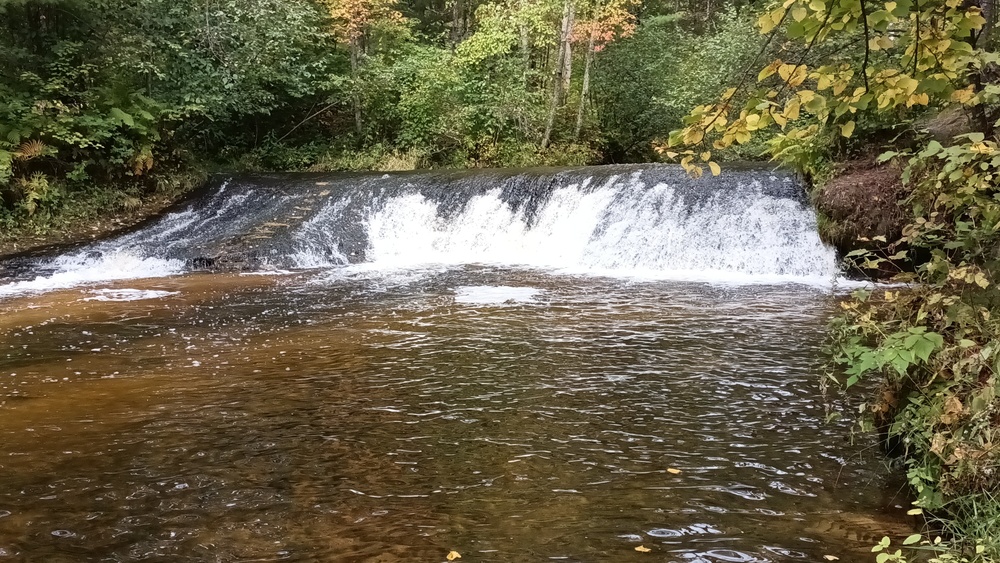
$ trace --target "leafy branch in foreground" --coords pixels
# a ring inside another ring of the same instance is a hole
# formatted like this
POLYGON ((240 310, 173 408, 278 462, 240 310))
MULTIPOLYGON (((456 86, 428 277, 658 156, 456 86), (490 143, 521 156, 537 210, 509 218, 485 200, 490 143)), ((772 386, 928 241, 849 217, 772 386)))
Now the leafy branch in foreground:
MULTIPOLYGON (((694 177, 702 174, 705 163, 717 174, 709 148, 724 149, 765 135, 772 158, 813 175, 839 142, 864 130, 868 136, 901 122, 916 130, 913 117, 932 108, 965 113, 972 131, 954 137, 950 142, 913 138, 878 158, 878 162, 899 161, 909 219, 900 239, 846 254, 858 270, 877 270, 892 262, 908 261, 914 267, 895 276, 902 286, 876 291, 859 291, 842 303, 843 312, 833 325, 833 359, 847 388, 874 374, 882 383, 864 408, 888 445, 902 455, 917 509, 948 539, 943 542, 923 542, 923 548, 939 550, 936 561, 1000 561, 1000 506, 996 494, 1000 487, 1000 294, 995 290, 1000 267, 1000 147, 995 136, 1000 88, 995 79, 1000 58, 983 39, 987 23, 980 8, 958 0, 786 0, 761 16, 757 25, 771 44, 779 34, 786 38, 778 58, 760 68, 756 80, 746 79, 724 92, 715 102, 694 108, 661 149, 670 156, 684 156, 680 163, 694 177)), ((879 561, 905 561, 902 551, 890 552, 888 540, 877 546, 879 561)), ((910 537, 906 545, 917 545, 920 537, 910 537)))
MULTIPOLYGON (((959 0, 901 0, 869 5, 867 0, 788 0, 760 17, 758 25, 770 44, 778 33, 790 41, 780 57, 761 68, 755 81, 749 78, 726 90, 715 102, 697 107, 685 118, 685 127, 671 133, 663 151, 675 152, 677 146, 704 153, 708 148, 723 149, 750 141, 752 136, 776 128, 769 136, 769 147, 774 159, 808 170, 812 162, 814 144, 829 130, 848 138, 855 134, 858 114, 890 114, 901 117, 907 109, 955 103, 968 107, 980 118, 977 124, 986 135, 992 133, 993 125, 987 118, 986 105, 996 101, 1000 86, 983 82, 981 72, 1000 61, 996 53, 977 48, 977 35, 986 22, 979 7, 965 5, 959 0)), ((688 171, 699 175, 702 168, 691 159, 683 163, 688 171)))

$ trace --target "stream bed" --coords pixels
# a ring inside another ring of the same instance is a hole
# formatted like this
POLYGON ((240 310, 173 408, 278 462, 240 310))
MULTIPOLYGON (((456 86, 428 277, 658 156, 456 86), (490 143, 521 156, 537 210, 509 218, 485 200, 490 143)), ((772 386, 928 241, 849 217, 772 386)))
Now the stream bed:
POLYGON ((0 298, 0 561, 441 561, 454 549, 467 561, 656 561, 711 562, 871 560, 870 547, 884 535, 910 534, 900 485, 888 481, 884 460, 871 436, 852 436, 850 416, 827 423, 842 398, 823 399, 819 384, 825 326, 838 307, 830 290, 801 284, 731 284, 602 277, 498 266, 374 268, 360 265, 321 270, 248 274, 201 273, 113 282, 0 298))

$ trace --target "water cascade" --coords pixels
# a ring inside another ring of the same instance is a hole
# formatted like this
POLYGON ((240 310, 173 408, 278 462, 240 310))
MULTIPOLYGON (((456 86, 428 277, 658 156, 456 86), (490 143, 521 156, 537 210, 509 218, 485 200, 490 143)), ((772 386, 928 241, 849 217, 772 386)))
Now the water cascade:
POLYGON ((244 270, 341 267, 366 262, 377 268, 395 268, 434 264, 496 264, 615 276, 745 282, 795 282, 829 285, 838 274, 834 251, 819 240, 814 213, 804 200, 801 184, 790 174, 759 169, 728 170, 718 178, 691 179, 675 166, 631 165, 564 169, 320 175, 282 175, 221 178, 167 214, 131 232, 79 248, 55 258, 21 258, 0 266, 0 274, 16 280, 0 287, 0 296, 119 279, 166 276, 199 269, 244 270))

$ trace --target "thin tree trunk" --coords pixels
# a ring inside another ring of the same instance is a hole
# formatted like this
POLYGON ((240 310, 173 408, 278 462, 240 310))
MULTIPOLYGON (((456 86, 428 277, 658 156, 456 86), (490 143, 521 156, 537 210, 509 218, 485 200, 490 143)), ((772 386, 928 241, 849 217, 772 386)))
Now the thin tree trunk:
POLYGON ((562 17, 559 48, 554 67, 554 78, 552 86, 552 94, 541 145, 543 149, 547 148, 550 142, 554 126, 556 114, 563 101, 565 84, 566 60, 569 56, 568 48, 572 14, 572 0, 565 0, 562 17))
POLYGON ((565 97, 569 94, 572 74, 572 34, 575 17, 575 6, 572 1, 567 1, 568 11, 568 17, 564 21, 564 30, 562 40, 564 42, 563 61, 563 67, 561 77, 563 82, 562 89, 563 99, 559 101, 562 106, 565 102, 565 97))
MULTIPOLYGON (((563 82, 557 75, 553 81, 551 98, 544 132, 540 147, 544 149, 549 145, 554 125, 555 117, 562 95, 561 91, 563 82)), ((560 45, 556 68, 562 69, 562 58, 564 53, 562 45, 560 45)))
POLYGON ((594 33, 592 29, 588 42, 587 49, 585 56, 585 63, 581 89, 581 92, 576 121, 573 137, 574 141, 578 140, 582 128, 586 103, 589 95, 590 71, 594 55, 595 39, 594 33))
POLYGON ((523 77, 526 91, 529 85, 528 80, 530 69, 530 44, 527 26, 523 23, 519 25, 520 46, 523 62, 523 77))
POLYGON ((453 50, 460 41, 464 31, 462 28, 462 13, 463 11, 462 0, 452 0, 452 18, 450 34, 450 41, 453 50))
POLYGON ((350 43, 350 57, 351 71, 353 86, 353 93, 352 98, 356 130, 359 136, 360 143, 360 137, 363 133, 363 127, 360 97, 357 90, 358 86, 359 68, 359 47, 357 38, 351 38, 350 43))

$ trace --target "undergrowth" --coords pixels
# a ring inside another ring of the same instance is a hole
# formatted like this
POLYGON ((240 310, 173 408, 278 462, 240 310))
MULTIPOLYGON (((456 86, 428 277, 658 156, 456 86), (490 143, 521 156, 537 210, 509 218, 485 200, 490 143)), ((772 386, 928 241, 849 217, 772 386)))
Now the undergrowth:
MULTIPOLYGON (((933 140, 917 153, 888 153, 879 158, 907 160, 902 179, 910 191, 906 204, 914 213, 900 240, 886 241, 876 250, 860 249, 847 255, 859 269, 876 270, 891 262, 911 259, 918 265, 913 272, 900 272, 893 280, 906 284, 886 289, 857 291, 843 304, 843 315, 834 323, 835 361, 841 366, 845 386, 850 387, 865 377, 880 377, 881 384, 875 398, 865 405, 872 425, 881 433, 889 450, 899 455, 915 497, 913 513, 927 516, 927 535, 908 538, 908 545, 936 551, 934 561, 1000 562, 1000 399, 1000 295, 995 288, 1000 260, 1000 154, 997 144, 979 132, 960 136, 953 146, 945 147, 933 140)), ((892 551, 887 539, 877 548, 879 562, 908 560, 902 551, 892 551)))

